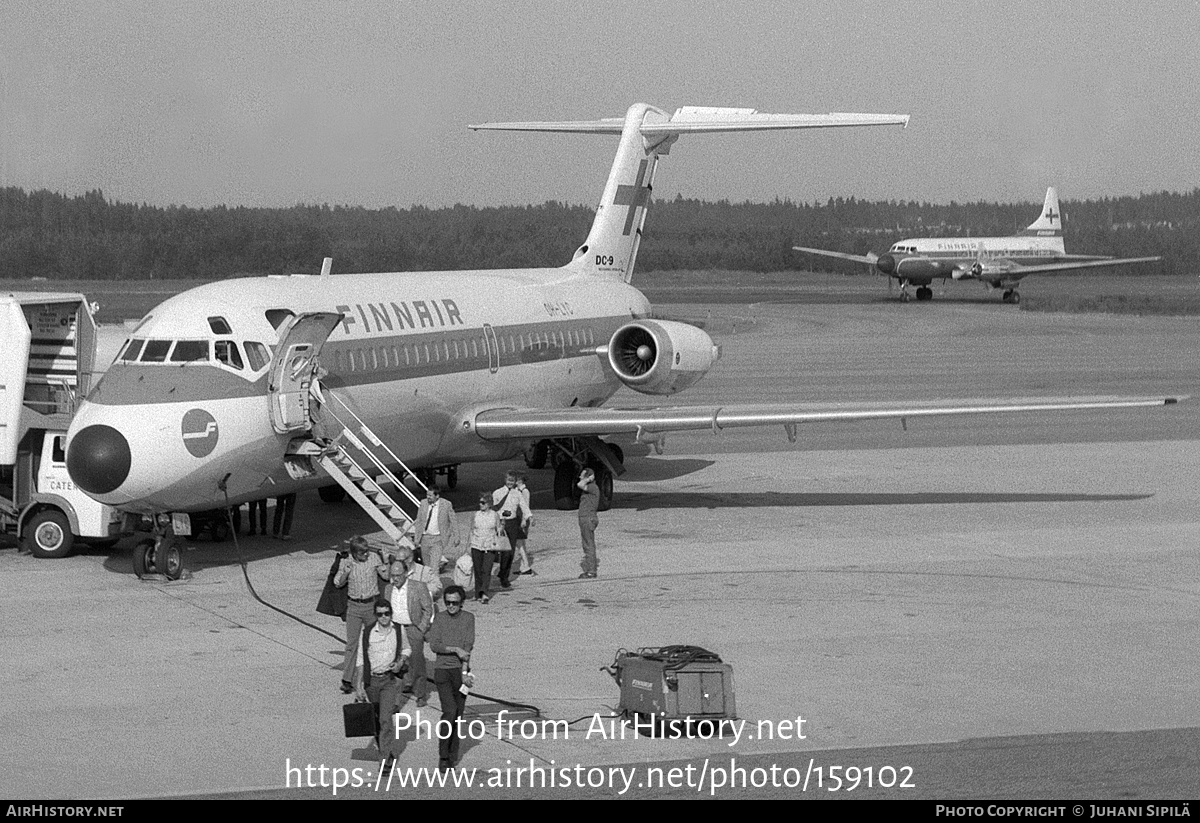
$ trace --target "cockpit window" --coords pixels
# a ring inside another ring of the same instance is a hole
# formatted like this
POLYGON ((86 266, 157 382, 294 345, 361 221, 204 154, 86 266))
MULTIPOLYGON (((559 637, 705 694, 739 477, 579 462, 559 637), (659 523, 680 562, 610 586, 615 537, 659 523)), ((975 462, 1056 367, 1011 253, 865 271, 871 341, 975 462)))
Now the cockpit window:
POLYGON ((209 361, 209 341, 185 340, 177 341, 169 360, 176 363, 203 361, 209 361))
POLYGON ((219 335, 227 335, 232 333, 232 329, 225 318, 218 316, 208 317, 208 324, 213 333, 219 335))
POLYGON ((239 370, 243 369, 243 361, 236 342, 224 340, 215 342, 215 350, 216 358, 218 362, 235 369, 239 370))
POLYGON ((160 363, 166 361, 167 354, 171 347, 173 341, 167 340, 147 340, 139 361, 142 362, 160 363))
POLYGON ((117 360, 124 362, 135 362, 138 358, 145 341, 141 339, 131 339, 126 344, 125 348, 117 360))
POLYGON ((248 341, 244 344, 251 371, 259 371, 263 368, 270 362, 271 356, 265 345, 259 342, 252 341, 248 341))
POLYGON ((266 319, 271 323, 272 327, 278 330, 287 319, 294 316, 294 312, 286 309, 270 309, 265 312, 266 319))

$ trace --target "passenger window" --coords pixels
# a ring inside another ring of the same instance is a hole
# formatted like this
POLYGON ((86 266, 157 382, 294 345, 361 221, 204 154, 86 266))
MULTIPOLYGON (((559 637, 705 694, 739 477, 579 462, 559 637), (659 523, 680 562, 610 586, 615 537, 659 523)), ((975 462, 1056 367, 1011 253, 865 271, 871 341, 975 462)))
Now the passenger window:
POLYGON ((219 363, 238 370, 242 370, 244 366, 240 352, 237 346, 233 341, 221 340, 214 343, 216 359, 219 363))
POLYGON ((165 362, 173 341, 167 340, 147 340, 139 362, 158 363, 165 362))
POLYGON ((225 318, 218 316, 208 317, 208 323, 212 332, 218 335, 227 335, 232 333, 232 329, 225 318))
POLYGON ((177 342, 171 354, 170 361, 176 363, 183 363, 209 360, 209 348, 208 341, 181 340, 177 342))
POLYGON ((251 371, 257 372, 264 368, 269 364, 271 357, 270 351, 264 344, 254 341, 246 341, 244 345, 249 366, 251 371))

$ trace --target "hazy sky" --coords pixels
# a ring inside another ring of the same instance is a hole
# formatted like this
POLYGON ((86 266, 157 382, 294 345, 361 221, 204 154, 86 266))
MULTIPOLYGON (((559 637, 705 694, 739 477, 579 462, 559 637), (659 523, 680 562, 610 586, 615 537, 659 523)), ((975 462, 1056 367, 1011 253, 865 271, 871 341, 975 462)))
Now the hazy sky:
POLYGON ((281 2, 181 0, 2 0, 0 15, 0 184, 77 194, 98 187, 111 199, 154 204, 284 206, 300 202, 378 206, 538 204, 549 199, 591 205, 599 198, 616 143, 615 137, 469 132, 466 124, 491 120, 580 119, 622 115, 629 104, 742 106, 770 112, 862 111, 912 114, 910 127, 683 137, 657 171, 656 195, 762 201, 778 198, 807 201, 850 195, 875 199, 1040 201, 1047 184, 1073 199, 1200 187, 1200 3, 1190 0, 1056 2, 1052 0, 853 2, 832 0, 595 2, 342 0, 281 2))

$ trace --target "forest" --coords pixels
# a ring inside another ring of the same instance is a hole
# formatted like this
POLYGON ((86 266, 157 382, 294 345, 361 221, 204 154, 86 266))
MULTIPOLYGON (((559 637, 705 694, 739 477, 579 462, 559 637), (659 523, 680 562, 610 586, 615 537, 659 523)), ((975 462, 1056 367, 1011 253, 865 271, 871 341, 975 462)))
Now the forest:
MULTIPOLYGON (((286 208, 152 206, 109 201, 99 189, 78 196, 0 187, 0 270, 6 278, 134 280, 187 278, 208 280, 270 274, 317 273, 325 256, 334 258, 334 272, 419 271, 555 266, 564 264, 589 232, 593 207, 552 202, 526 206, 368 209, 354 206, 298 205, 286 208)), ((652 204, 636 266, 642 271, 719 269, 763 272, 813 268, 843 270, 838 262, 814 260, 791 251, 794 244, 855 253, 882 252, 899 239, 918 236, 995 236, 1017 232, 1035 219, 1042 203, 928 203, 831 198, 824 203, 702 201, 680 197, 652 204)), ((1200 256, 1200 188, 1184 194, 1167 192, 1061 203, 1067 252, 1119 256, 1162 255, 1161 267, 1144 267, 1156 273, 1182 275, 1192 273, 1190 262, 1200 256)))

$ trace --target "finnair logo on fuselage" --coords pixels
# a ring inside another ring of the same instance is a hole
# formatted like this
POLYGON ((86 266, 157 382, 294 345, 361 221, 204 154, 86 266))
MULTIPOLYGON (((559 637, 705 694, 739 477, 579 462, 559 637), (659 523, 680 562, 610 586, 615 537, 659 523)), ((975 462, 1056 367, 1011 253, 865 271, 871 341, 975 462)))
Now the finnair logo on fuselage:
POLYGON ((346 335, 352 335, 351 325, 360 325, 364 332, 380 332, 422 328, 435 328, 466 324, 455 301, 450 299, 420 300, 400 302, 386 302, 335 306, 336 310, 343 315, 342 326, 346 335))
POLYGON ((202 409, 191 409, 184 415, 181 426, 183 442, 189 453, 198 458, 205 457, 214 450, 218 440, 218 424, 211 414, 202 409))

